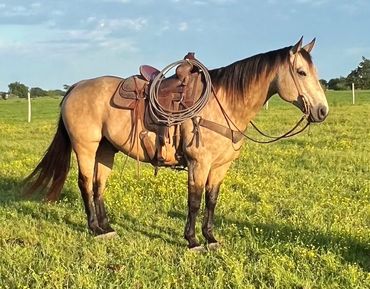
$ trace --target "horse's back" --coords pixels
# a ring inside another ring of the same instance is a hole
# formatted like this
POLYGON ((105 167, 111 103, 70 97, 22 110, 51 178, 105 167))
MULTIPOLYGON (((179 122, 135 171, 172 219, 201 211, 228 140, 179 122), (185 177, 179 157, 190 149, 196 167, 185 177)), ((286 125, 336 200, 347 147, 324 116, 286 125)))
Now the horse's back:
POLYGON ((62 106, 62 112, 68 109, 69 111, 73 106, 73 109, 84 109, 83 105, 96 104, 100 103, 105 102, 110 99, 113 94, 117 88, 119 84, 123 79, 118 77, 110 76, 105 76, 91 79, 83 80, 75 84, 69 94, 65 96, 62 106))

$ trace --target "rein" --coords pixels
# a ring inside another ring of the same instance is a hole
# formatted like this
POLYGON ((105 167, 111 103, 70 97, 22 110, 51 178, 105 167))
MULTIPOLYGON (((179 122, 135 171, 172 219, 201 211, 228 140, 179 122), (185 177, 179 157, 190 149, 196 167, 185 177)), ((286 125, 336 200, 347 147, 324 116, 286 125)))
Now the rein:
MULTIPOLYGON (((257 143, 264 144, 272 143, 282 139, 290 138, 302 132, 310 125, 310 121, 308 119, 309 109, 309 105, 305 99, 303 94, 302 89, 295 73, 294 74, 297 60, 297 54, 296 54, 292 65, 289 61, 289 70, 293 80, 298 92, 298 97, 301 97, 304 105, 303 112, 304 114, 294 127, 287 132, 279 136, 272 136, 268 135, 262 131, 251 121, 250 122, 253 128, 259 133, 263 136, 271 140, 264 141, 258 140, 251 137, 237 127, 237 126, 231 119, 224 109, 221 103, 217 97, 217 95, 213 85, 212 86, 212 92, 216 100, 227 123, 228 127, 229 133, 224 133, 224 137, 225 136, 229 138, 235 143, 243 137, 247 138, 247 139, 257 143), (296 130, 301 124, 305 119, 307 122, 304 127, 303 127, 297 131, 296 130), (231 125, 235 127, 237 131, 231 129, 231 125), (239 134, 239 137, 234 137, 236 133, 239 134), (232 137, 229 137, 230 134, 232 137)), ((217 124, 218 126, 226 128, 224 126, 217 124)), ((216 126, 213 123, 212 126, 216 126)))
POLYGON ((250 122, 254 129, 263 136, 269 138, 270 138, 270 140, 264 141, 258 140, 251 137, 237 127, 237 126, 231 119, 222 106, 222 105, 217 97, 213 87, 212 86, 212 91, 226 121, 227 121, 228 129, 232 132, 236 132, 247 139, 257 143, 264 144, 272 143, 282 139, 292 137, 302 132, 309 126, 310 122, 307 122, 304 127, 300 129, 297 132, 296 130, 300 125, 307 117, 306 115, 303 115, 299 121, 298 121, 294 127, 287 132, 279 136, 270 136, 260 130, 252 121, 250 122), (230 124, 232 124, 236 129, 236 131, 232 130, 230 124))

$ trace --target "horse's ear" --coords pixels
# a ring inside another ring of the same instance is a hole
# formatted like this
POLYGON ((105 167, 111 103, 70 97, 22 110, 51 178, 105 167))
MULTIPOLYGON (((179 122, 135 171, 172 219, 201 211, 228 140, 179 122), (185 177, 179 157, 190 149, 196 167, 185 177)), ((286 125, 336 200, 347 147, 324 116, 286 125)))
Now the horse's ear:
POLYGON ((307 51, 309 53, 311 52, 315 44, 316 38, 314 38, 311 42, 303 47, 301 48, 307 51))
POLYGON ((291 54, 294 54, 301 50, 302 46, 303 39, 303 35, 298 42, 291 48, 291 54))

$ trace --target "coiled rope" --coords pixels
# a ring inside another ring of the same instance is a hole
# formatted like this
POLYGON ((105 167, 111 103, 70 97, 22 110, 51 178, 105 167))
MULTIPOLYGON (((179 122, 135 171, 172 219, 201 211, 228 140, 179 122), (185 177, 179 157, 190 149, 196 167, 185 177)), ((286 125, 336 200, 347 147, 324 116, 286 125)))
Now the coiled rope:
POLYGON ((154 79, 150 87, 149 96, 149 109, 152 116, 159 123, 165 125, 169 127, 171 126, 180 124, 186 120, 194 117, 198 115, 207 103, 212 90, 212 85, 211 78, 206 67, 201 63, 195 59, 186 59, 184 60, 177 61, 165 67, 154 79), (170 70, 185 62, 187 62, 198 68, 200 73, 204 76, 205 82, 205 87, 202 94, 196 102, 190 107, 186 108, 176 111, 167 110, 159 103, 158 98, 161 83, 165 78, 165 76, 170 70))

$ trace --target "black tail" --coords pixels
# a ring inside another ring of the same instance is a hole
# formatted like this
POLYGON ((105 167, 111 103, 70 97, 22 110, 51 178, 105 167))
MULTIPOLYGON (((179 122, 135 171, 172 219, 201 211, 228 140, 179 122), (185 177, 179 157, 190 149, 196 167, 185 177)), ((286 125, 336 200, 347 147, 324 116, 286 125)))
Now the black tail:
POLYGON ((46 201, 55 201, 59 199, 61 192, 63 186, 70 168, 71 148, 71 142, 61 116, 60 117, 57 130, 53 140, 44 155, 44 156, 32 173, 24 180, 27 184, 25 194, 30 195, 38 191, 44 191, 47 187, 46 201))

